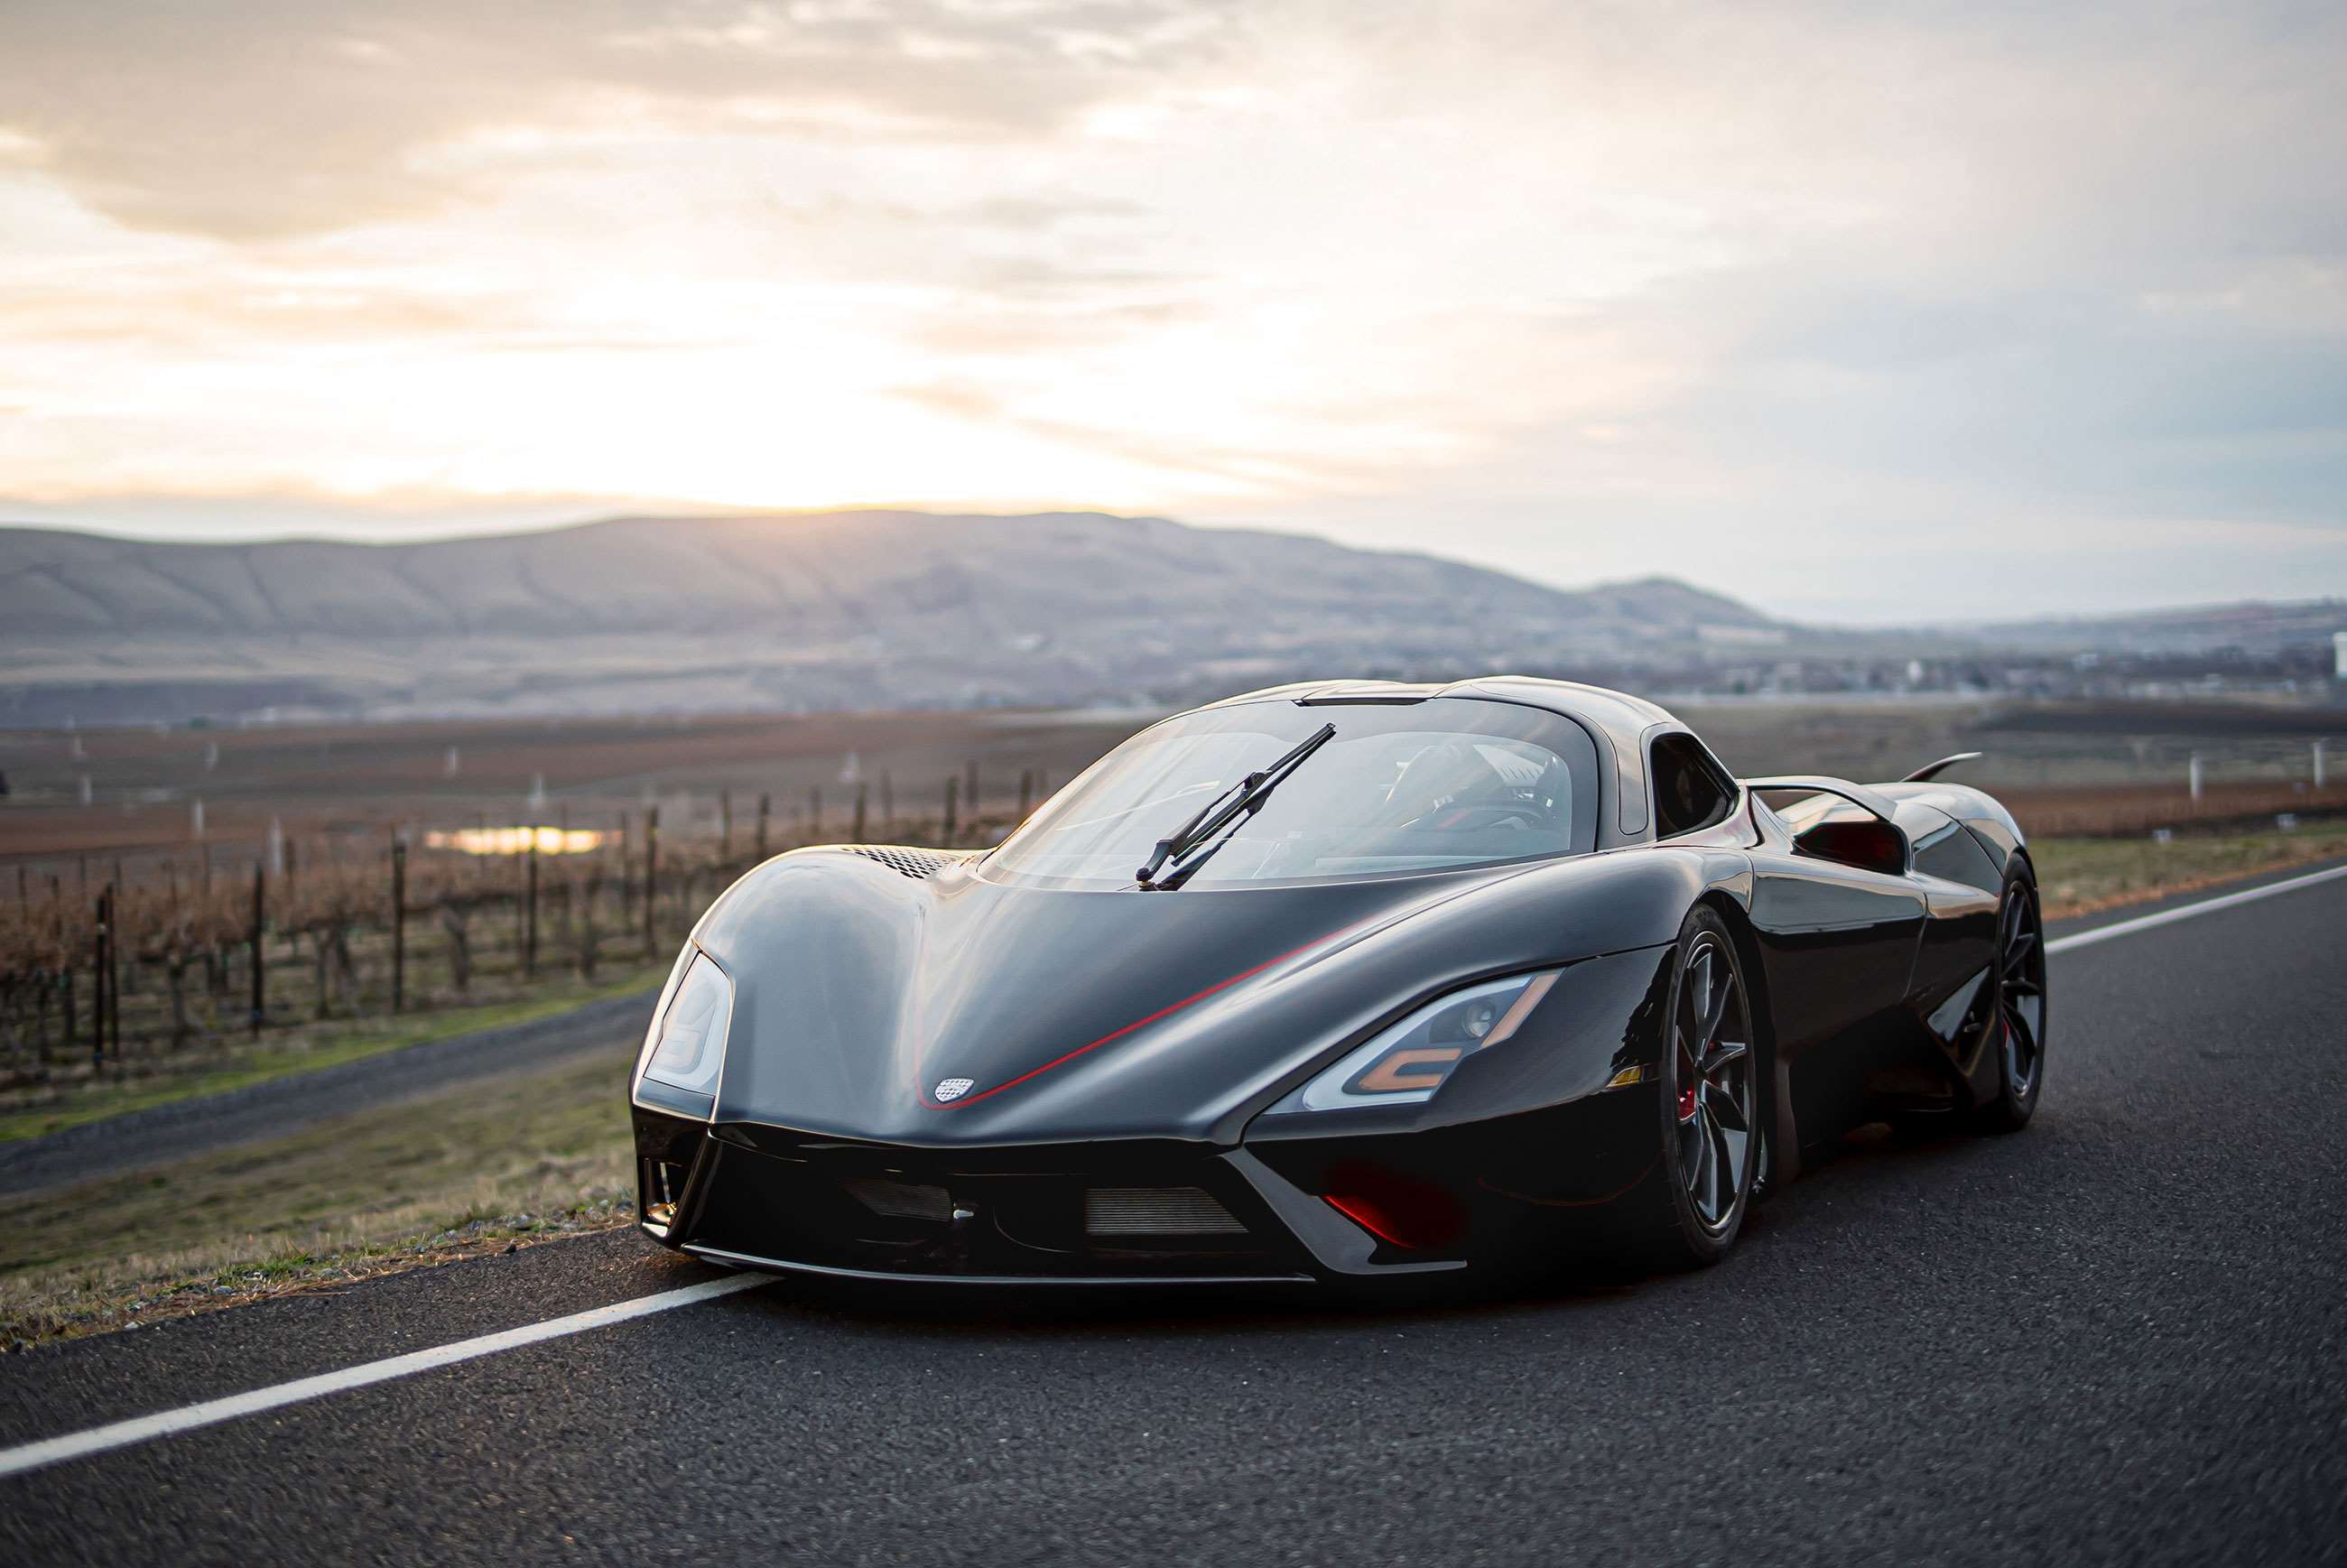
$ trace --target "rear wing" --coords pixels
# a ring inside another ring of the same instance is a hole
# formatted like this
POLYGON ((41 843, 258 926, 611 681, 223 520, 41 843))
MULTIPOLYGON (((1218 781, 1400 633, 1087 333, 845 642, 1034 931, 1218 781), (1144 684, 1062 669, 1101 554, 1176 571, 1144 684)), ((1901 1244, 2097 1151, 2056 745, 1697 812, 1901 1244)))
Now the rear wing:
POLYGON ((1895 823, 1895 804, 1871 788, 1844 780, 1822 775, 1783 775, 1740 780, 1747 789, 1758 792, 1778 791, 1829 794, 1851 802, 1887 823, 1895 823))
POLYGON ((1984 754, 1977 750, 1952 754, 1935 761, 1911 774, 1900 782, 1906 783, 1918 783, 1928 782, 1951 767, 1978 760, 1984 754))

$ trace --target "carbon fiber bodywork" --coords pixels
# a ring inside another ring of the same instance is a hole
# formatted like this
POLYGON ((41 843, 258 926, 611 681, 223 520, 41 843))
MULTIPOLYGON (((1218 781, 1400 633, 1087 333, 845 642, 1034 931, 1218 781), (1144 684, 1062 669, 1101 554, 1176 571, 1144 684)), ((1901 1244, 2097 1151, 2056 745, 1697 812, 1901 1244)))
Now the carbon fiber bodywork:
MULTIPOLYGON (((1686 732, 1650 703, 1562 683, 1506 679, 1442 688, 1442 696, 1547 706, 1589 729, 1602 760, 1601 835, 1594 852, 1467 869, 1158 893, 1037 887, 991 875, 986 856, 847 846, 794 851, 756 867, 704 914, 678 968, 700 953, 732 981, 731 1027, 714 1093, 696 1098, 638 1076, 633 1108, 646 1230, 667 1244, 729 1263, 866 1277, 1059 1283, 1362 1279, 1543 1260, 1587 1231, 1659 1164, 1660 1062, 1679 934, 1698 906, 1727 920, 1753 991, 1771 1184, 1796 1173, 1801 1149, 1888 1105, 1964 1107, 1986 1092, 1982 996, 2006 870, 2026 855, 2012 819, 1984 794, 1945 784, 1881 786, 1905 845, 1929 844, 1933 868, 1885 875, 1805 854, 1795 827, 1747 790, 1709 826, 1657 842, 1645 771, 1655 741, 1686 732), (1367 1039, 1460 987, 1532 970, 1556 977, 1507 1044, 1465 1056, 1434 1096, 1419 1103, 1297 1112, 1281 1103, 1367 1039)), ((1418 702, 1436 690, 1368 683, 1292 688, 1233 701, 1313 704, 1418 702)))

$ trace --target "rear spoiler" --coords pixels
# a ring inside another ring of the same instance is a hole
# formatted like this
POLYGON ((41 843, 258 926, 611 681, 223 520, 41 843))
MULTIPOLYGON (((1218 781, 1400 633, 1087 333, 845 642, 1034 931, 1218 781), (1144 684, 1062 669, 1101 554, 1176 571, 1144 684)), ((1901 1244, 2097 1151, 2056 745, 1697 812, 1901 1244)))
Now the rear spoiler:
POLYGON ((1935 761, 1906 776, 1901 783, 1921 783, 1932 780, 1951 767, 1980 759, 1984 754, 1977 750, 1952 754, 1935 761))

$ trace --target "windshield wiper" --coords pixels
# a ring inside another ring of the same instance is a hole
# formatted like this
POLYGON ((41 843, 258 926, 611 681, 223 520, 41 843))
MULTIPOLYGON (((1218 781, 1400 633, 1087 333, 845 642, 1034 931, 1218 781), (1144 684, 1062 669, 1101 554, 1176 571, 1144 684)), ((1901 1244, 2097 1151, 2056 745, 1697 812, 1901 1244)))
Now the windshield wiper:
POLYGON ((1208 803, 1179 830, 1156 843, 1150 859, 1135 875, 1141 889, 1176 886, 1173 878, 1159 884, 1156 874, 1170 861, 1177 861, 1244 815, 1258 811, 1274 789, 1336 733, 1336 725, 1328 723, 1268 766, 1246 775, 1208 803))

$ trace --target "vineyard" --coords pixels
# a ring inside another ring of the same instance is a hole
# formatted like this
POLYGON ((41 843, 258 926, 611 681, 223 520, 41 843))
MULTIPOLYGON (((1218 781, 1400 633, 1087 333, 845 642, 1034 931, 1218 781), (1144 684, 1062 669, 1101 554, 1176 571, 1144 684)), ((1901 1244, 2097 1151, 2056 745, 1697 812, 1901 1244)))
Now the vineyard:
POLYGON ((395 830, 360 844, 333 835, 273 843, 261 856, 151 860, 129 876, 119 860, 82 857, 73 870, 34 875, 22 866, 0 922, 0 1093, 33 1091, 99 1075, 138 1076, 208 1065, 240 1046, 321 1022, 511 1000, 564 975, 591 986, 603 975, 664 961, 715 894, 763 858, 805 843, 866 839, 947 846, 995 843, 1028 811, 1043 778, 1022 772, 1016 803, 963 812, 961 776, 945 781, 939 813, 907 818, 863 787, 829 820, 818 796, 784 825, 763 794, 738 827, 725 794, 713 829, 662 834, 658 806, 591 829, 556 823, 395 830))

